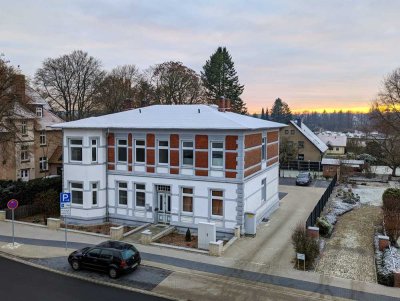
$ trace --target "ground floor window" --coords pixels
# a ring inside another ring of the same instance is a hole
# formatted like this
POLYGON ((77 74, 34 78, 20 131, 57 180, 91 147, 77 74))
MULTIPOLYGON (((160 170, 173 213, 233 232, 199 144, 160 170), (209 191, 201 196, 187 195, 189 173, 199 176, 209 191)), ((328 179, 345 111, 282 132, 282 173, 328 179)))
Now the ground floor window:
POLYGON ((128 194, 127 183, 125 182, 118 182, 118 204, 121 205, 127 205, 128 198, 128 194))
POLYGON ((136 206, 139 207, 145 207, 145 184, 135 184, 135 192, 136 206))
POLYGON ((182 211, 185 212, 189 213, 193 213, 193 188, 188 188, 182 187, 182 211))
POLYGON ((70 189, 71 193, 72 201, 73 204, 77 204, 82 205, 83 203, 83 184, 81 183, 70 183, 70 189))
POLYGON ((211 193, 212 201, 211 199, 212 211, 212 215, 217 216, 223 216, 223 191, 221 190, 212 190, 211 193))
POLYGON ((92 183, 92 204, 93 206, 97 206, 98 204, 98 184, 96 183, 92 183))

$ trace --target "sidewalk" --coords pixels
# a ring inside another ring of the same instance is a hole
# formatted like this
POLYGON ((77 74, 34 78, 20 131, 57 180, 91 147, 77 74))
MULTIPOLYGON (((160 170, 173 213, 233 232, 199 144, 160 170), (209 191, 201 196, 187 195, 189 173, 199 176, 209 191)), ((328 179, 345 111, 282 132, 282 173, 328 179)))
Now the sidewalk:
MULTIPOLYGON (((259 264, 249 262, 240 264, 241 269, 236 268, 237 264, 233 258, 213 257, 176 250, 167 250, 163 248, 152 246, 137 245, 146 263, 157 266, 162 265, 171 270, 188 269, 193 273, 198 272, 214 275, 233 278, 237 281, 249 281, 300 290, 359 300, 397 300, 400 293, 398 289, 385 287, 380 285, 318 275, 317 273, 294 271, 277 271, 267 274, 269 268, 259 264)), ((15 225, 16 241, 25 245, 15 249, 4 248, 7 242, 11 242, 11 222, 0 222, 0 251, 23 257, 33 254, 40 254, 44 257, 62 256, 68 254, 64 249, 64 232, 51 230, 44 228, 18 224, 15 225)), ((83 245, 96 244, 104 240, 103 238, 74 233, 67 233, 71 242, 70 247, 78 248, 83 245)))

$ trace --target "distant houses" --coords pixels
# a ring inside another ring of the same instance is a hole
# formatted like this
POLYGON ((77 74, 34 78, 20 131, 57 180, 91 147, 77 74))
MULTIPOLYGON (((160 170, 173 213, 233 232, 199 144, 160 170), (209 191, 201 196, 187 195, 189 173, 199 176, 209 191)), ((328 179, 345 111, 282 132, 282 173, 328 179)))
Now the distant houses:
POLYGON ((328 132, 330 131, 326 132, 323 132, 317 135, 319 139, 325 143, 328 147, 327 151, 326 152, 327 155, 344 155, 346 152, 347 140, 347 136, 343 133, 328 132))

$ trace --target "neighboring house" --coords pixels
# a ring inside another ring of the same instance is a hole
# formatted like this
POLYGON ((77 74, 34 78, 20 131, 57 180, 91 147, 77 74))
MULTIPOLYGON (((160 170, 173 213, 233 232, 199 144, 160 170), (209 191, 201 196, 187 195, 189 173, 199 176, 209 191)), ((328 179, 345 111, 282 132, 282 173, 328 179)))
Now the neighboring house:
POLYGON ((365 164, 365 160, 344 160, 328 158, 324 158, 323 160, 322 158, 321 164, 323 167, 323 176, 326 177, 334 177, 338 172, 338 170, 340 166, 344 166, 346 170, 342 172, 347 172, 347 175, 351 175, 357 172, 361 172, 364 168, 365 164))
POLYGON ((318 138, 320 138, 328 147, 328 149, 326 153, 328 155, 344 155, 346 152, 347 141, 347 137, 345 134, 341 133, 328 132, 324 132, 319 134, 318 133, 318 138))
POLYGON ((25 84, 25 77, 22 75, 17 75, 15 83, 15 87, 17 100, 15 103, 13 111, 6 118, 12 121, 14 129, 7 140, 0 143, 0 180, 16 180, 20 179, 25 181, 50 175, 61 174, 62 160, 54 161, 50 162, 49 159, 54 155, 56 148, 61 148, 62 142, 62 131, 58 129, 52 128, 50 126, 64 121, 52 113, 49 104, 34 90, 25 84))
POLYGON ((287 127, 280 129, 280 142, 281 144, 285 143, 294 149, 295 151, 291 159, 294 160, 320 162, 323 156, 328 148, 323 141, 316 136, 300 119, 295 120, 290 122, 287 127))
POLYGON ((69 220, 75 223, 100 223, 106 221, 133 224, 162 222, 184 228, 197 229, 198 222, 215 222, 218 233, 233 233, 235 226, 241 226, 243 231, 245 213, 254 214, 257 222, 268 216, 279 206, 278 185, 279 129, 285 125, 225 111, 224 106, 190 105, 156 105, 98 117, 94 117, 60 124, 55 126, 63 129, 64 153, 64 191, 72 193, 72 211, 69 220))

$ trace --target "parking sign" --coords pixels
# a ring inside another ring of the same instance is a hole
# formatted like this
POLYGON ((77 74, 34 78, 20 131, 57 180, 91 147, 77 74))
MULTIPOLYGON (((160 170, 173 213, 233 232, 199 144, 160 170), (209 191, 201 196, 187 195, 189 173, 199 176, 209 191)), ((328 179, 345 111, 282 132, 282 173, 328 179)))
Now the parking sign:
POLYGON ((61 216, 67 216, 71 214, 71 193, 60 193, 60 212, 61 216))

